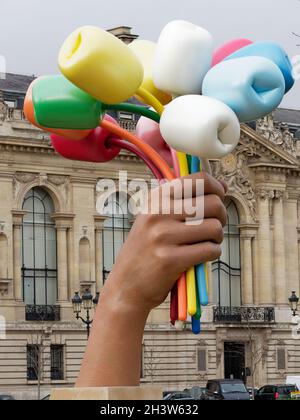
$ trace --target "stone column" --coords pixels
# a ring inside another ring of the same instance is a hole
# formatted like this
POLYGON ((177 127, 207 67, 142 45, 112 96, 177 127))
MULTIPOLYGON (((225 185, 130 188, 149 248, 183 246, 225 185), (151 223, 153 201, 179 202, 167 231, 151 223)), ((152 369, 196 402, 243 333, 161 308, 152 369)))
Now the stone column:
POLYGON ((68 214, 57 213, 52 215, 52 218, 56 221, 57 239, 57 264, 58 280, 57 278, 58 286, 58 302, 67 302, 69 298, 70 289, 69 280, 69 274, 68 270, 69 266, 68 261, 68 251, 67 230, 72 226, 71 222, 75 216, 68 214))
POLYGON ((104 222, 106 218, 105 216, 97 215, 94 216, 95 228, 95 273, 96 287, 96 291, 99 292, 103 286, 103 234, 104 222))
POLYGON ((257 234, 256 234, 252 241, 253 249, 253 292, 254 304, 257 305, 259 304, 259 280, 258 276, 259 270, 259 260, 258 241, 257 234))
POLYGON ((261 189, 258 193, 258 216, 259 220, 258 239, 258 258, 259 256, 258 268, 259 298, 259 303, 262 305, 269 305, 274 303, 273 290, 272 266, 271 251, 271 243, 270 220, 270 201, 274 196, 274 192, 266 189, 261 189))
POLYGON ((241 237, 243 254, 242 252, 242 305, 253 305, 254 301, 253 292, 253 268, 252 263, 253 265, 252 252, 252 236, 246 234, 242 234, 241 237))
POLYGON ((67 226, 57 226, 57 255, 58 277, 58 301, 68 301, 68 272, 67 249, 67 226))
POLYGON ((288 193, 288 199, 284 201, 285 240, 286 262, 286 266, 287 288, 286 297, 289 296, 291 291, 295 291, 299 296, 299 261, 298 238, 298 234, 297 229, 298 223, 297 204, 298 198, 297 191, 290 190, 288 193))
POLYGON ((12 210, 13 226, 13 277, 14 297, 16 301, 23 302, 23 291, 22 282, 21 267, 22 269, 21 252, 22 242, 21 233, 23 218, 27 211, 12 210))
POLYGON ((297 226, 298 238, 298 255, 299 271, 299 291, 300 289, 300 198, 298 201, 298 222, 297 226))
POLYGON ((276 305, 286 305, 287 299, 287 292, 286 281, 285 238, 284 225, 283 204, 283 200, 285 192, 281 190, 277 190, 275 193, 275 197, 273 203, 274 236, 274 273, 276 305))
POLYGON ((73 227, 70 227, 67 232, 67 241, 68 263, 69 285, 69 293, 71 297, 72 298, 75 292, 80 290, 79 289, 79 281, 78 276, 75 276, 75 270, 74 263, 75 259, 74 246, 74 231, 73 227))

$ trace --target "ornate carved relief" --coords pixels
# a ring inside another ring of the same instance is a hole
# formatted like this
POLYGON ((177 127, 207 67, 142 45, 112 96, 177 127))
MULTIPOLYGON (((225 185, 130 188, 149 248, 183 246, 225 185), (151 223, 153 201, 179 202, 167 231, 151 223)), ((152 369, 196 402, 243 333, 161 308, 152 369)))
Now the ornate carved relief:
POLYGON ((256 200, 255 193, 246 170, 248 158, 256 156, 260 157, 256 149, 255 143, 245 142, 244 144, 243 139, 235 150, 233 154, 228 155, 219 161, 211 162, 212 170, 214 176, 219 179, 223 179, 228 184, 229 192, 240 194, 246 202, 253 220, 257 221, 256 200))
POLYGON ((14 177, 16 181, 17 181, 20 183, 28 183, 32 182, 37 178, 37 174, 33 173, 30 173, 16 172, 14 177))
POLYGON ((284 190, 275 190, 274 193, 274 199, 278 200, 282 200, 281 201, 288 198, 288 192, 284 190))
MULTIPOLYGON (((4 122, 6 118, 8 111, 8 106, 1 100, 1 96, 0 98, 0 122, 4 122)), ((1 94, 1 90, 0 92, 1 94)))
POLYGON ((279 123, 274 121, 274 114, 269 114, 269 115, 257 121, 256 129, 258 133, 271 142, 279 146, 284 150, 294 156, 296 156, 296 141, 293 135, 289 130, 288 124, 283 123, 279 123))
POLYGON ((68 178, 69 177, 57 175, 48 175, 48 181, 53 184, 57 186, 59 186, 65 184, 68 178))
POLYGON ((0 296, 3 297, 9 294, 9 288, 12 282, 12 280, 10 279, 6 279, 0 278, 0 296))
POLYGON ((261 188, 256 191, 259 198, 263 200, 269 200, 274 198, 275 196, 275 192, 273 190, 269 190, 264 188, 261 188))
POLYGON ((5 222, 1 221, 0 222, 0 234, 4 233, 5 226, 5 222))
MULTIPOLYGON (((284 165, 290 164, 274 150, 261 143, 257 140, 251 138, 251 129, 247 126, 243 126, 240 142, 234 152, 220 160, 211 162, 213 174, 216 178, 225 180, 229 187, 229 192, 239 194, 248 207, 253 221, 257 222, 257 200, 258 196, 263 199, 270 199, 274 198, 274 191, 259 190, 257 195, 251 180, 251 165, 259 163, 277 164, 284 165)), ((287 151, 295 156, 294 150, 295 140, 289 131, 287 126, 281 124, 279 129, 279 125, 275 123, 272 114, 264 119, 259 121, 257 127, 257 132, 265 138, 276 145, 287 151)))
POLYGON ((70 178, 67 176, 47 174, 48 173, 39 173, 15 172, 13 180, 13 189, 14 199, 17 198, 21 190, 31 183, 36 183, 40 186, 54 185, 61 194, 65 201, 66 205, 68 204, 69 194, 69 190, 70 178))

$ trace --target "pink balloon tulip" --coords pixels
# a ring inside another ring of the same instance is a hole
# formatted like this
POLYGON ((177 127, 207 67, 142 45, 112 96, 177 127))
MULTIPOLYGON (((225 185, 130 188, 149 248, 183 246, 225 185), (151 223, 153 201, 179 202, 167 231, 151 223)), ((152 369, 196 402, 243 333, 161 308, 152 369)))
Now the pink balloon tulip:
POLYGON ((154 150, 158 152, 163 159, 171 166, 173 166, 171 152, 169 147, 161 135, 159 125, 158 123, 149 119, 145 117, 141 117, 138 122, 136 129, 136 135, 147 144, 151 146, 154 150))
POLYGON ((228 42, 215 50, 213 55, 213 59, 212 66, 216 65, 222 61, 227 57, 240 49, 241 49, 253 43, 253 42, 247 39, 235 39, 228 42))

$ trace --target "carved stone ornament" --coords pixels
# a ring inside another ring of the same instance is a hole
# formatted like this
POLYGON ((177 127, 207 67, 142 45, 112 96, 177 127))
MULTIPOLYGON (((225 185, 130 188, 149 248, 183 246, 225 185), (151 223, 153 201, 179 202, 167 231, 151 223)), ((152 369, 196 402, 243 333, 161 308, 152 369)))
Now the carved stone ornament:
POLYGON ((67 177, 66 176, 54 175, 48 175, 48 181, 53 184, 57 186, 60 186, 66 183, 67 179, 67 177))
POLYGON ((3 233, 4 233, 5 226, 5 222, 1 221, 0 222, 0 234, 3 233))
POLYGON ((6 295, 8 295, 9 287, 12 281, 11 279, 4 279, 0 278, 0 294, 3 298, 6 295))
POLYGON ((22 183, 26 184, 32 182, 37 179, 37 174, 34 173, 30 173, 16 172, 14 177, 16 181, 20 182, 18 183, 22 183))
POLYGON ((246 172, 248 158, 257 156, 257 152, 254 143, 241 143, 237 147, 233 153, 226 156, 219 161, 215 161, 211 162, 213 175, 218 179, 224 180, 227 184, 229 188, 229 192, 241 194, 248 206, 253 220, 257 222, 257 205, 254 190, 246 172))
POLYGON ((275 196, 275 192, 273 190, 269 190, 264 188, 260 188, 262 189, 257 190, 257 195, 258 195, 260 199, 265 200, 273 199, 275 196))
MULTIPOLYGON (((2 101, 0 96, 0 121, 1 122, 5 121, 5 120, 7 116, 8 111, 8 107, 3 100, 2 101)), ((1 95, 2 92, 0 90, 0 95, 1 95)))
POLYGON ((256 130, 261 136, 280 147, 291 155, 296 156, 296 140, 293 135, 289 130, 288 124, 276 122, 274 120, 274 114, 270 114, 265 117, 257 121, 256 130))
POLYGON ((36 181, 40 186, 47 186, 47 184, 51 184, 58 188, 58 189, 62 190, 63 195, 68 202, 68 195, 69 177, 67 176, 42 173, 16 172, 14 175, 13 185, 14 191, 14 198, 16 198, 23 184, 29 184, 36 181))
POLYGON ((41 186, 45 186, 47 184, 48 178, 47 174, 45 173, 40 173, 38 177, 39 179, 39 185, 41 186))
POLYGON ((283 190, 277 190, 275 191, 274 192, 274 198, 277 200, 282 200, 286 198, 287 198, 287 192, 283 190))

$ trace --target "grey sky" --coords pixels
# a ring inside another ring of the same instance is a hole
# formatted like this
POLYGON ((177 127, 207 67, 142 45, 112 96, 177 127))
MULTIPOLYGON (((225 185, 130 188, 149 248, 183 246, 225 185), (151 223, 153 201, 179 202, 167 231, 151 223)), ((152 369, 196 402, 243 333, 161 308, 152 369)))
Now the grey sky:
MULTIPOLYGON (((79 26, 86 24, 96 25, 106 29, 117 26, 124 25, 133 27, 133 33, 139 34, 140 38, 155 41, 164 25, 172 19, 185 19, 208 29, 214 36, 216 46, 236 37, 246 37, 255 41, 262 40, 273 40, 282 44, 291 56, 300 55, 300 39, 295 38, 291 33, 300 31, 300 0, 122 0, 0 0, 0 54, 5 56, 7 63, 7 71, 12 72, 38 75, 57 72, 57 55, 61 44, 69 33, 79 26)), ((281 106, 300 109, 300 99, 299 95, 300 81, 298 80, 292 92, 287 95, 281 106)))

